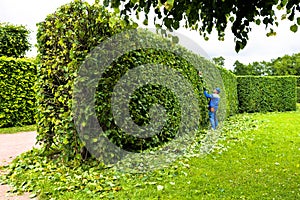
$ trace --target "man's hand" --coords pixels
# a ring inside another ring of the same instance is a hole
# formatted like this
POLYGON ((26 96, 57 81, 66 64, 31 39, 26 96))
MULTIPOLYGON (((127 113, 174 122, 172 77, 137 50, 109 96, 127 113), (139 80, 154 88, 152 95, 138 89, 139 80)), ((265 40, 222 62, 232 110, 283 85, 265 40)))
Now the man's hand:
POLYGON ((202 76, 202 72, 200 71, 199 70, 198 74, 201 78, 202 76))

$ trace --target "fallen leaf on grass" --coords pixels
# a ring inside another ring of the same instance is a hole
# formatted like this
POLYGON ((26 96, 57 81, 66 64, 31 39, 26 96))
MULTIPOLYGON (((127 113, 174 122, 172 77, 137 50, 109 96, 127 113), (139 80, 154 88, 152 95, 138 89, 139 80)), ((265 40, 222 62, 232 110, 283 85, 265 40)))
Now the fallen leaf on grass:
POLYGON ((164 189, 164 186, 160 185, 157 185, 157 190, 158 190, 160 191, 164 189))
POLYGON ((260 169, 255 169, 255 172, 259 173, 263 172, 262 171, 261 167, 260 169))

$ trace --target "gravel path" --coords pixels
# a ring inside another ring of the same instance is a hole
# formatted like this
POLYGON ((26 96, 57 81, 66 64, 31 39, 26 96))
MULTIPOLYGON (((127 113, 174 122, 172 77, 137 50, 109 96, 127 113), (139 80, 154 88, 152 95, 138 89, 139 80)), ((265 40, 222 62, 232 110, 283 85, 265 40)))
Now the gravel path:
MULTIPOLYGON (((22 132, 24 133, 8 134, 0 134, 0 166, 6 165, 8 164, 18 155, 33 148, 35 146, 36 136, 36 132, 22 132)), ((23 195, 18 196, 13 194, 7 193, 10 189, 11 188, 7 185, 0 185, 0 200, 30 200, 28 192, 23 195)), ((0 170, 0 176, 3 171, 1 172, 0 170)))

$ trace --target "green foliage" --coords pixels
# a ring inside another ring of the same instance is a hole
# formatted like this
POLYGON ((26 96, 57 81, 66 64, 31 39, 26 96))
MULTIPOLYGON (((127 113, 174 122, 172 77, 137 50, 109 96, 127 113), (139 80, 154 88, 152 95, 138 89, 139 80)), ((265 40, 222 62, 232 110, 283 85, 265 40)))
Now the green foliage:
MULTIPOLYGON (((97 98, 96 110, 98 115, 98 120, 101 126, 106 132, 111 141, 124 149, 131 151, 138 151, 147 149, 152 147, 156 147, 174 138, 178 132, 181 122, 183 113, 181 105, 174 93, 169 89, 164 86, 149 84, 137 89, 131 97, 129 108, 132 119, 128 118, 122 119, 124 122, 133 120, 137 125, 142 126, 149 124, 151 117, 149 113, 150 108, 158 103, 166 109, 167 120, 161 131, 153 137, 145 138, 139 138, 127 134, 117 126, 112 112, 111 97, 113 94, 114 87, 125 73, 130 69, 151 63, 151 66, 159 65, 172 67, 183 75, 194 88, 201 110, 199 114, 201 117, 200 125, 205 126, 207 120, 203 120, 206 116, 205 100, 202 94, 202 86, 199 82, 197 71, 194 66, 181 57, 165 50, 149 49, 141 49, 122 55, 117 61, 116 60, 99 81, 96 98, 97 98)), ((171 46, 178 53, 181 51, 180 55, 184 54, 187 55, 191 53, 173 45, 170 41, 160 39, 153 34, 149 33, 146 35, 142 32, 137 32, 137 37, 141 37, 144 45, 154 43, 158 43, 167 49, 171 46)), ((198 66, 204 67, 207 61, 200 57, 196 57, 198 66)), ((184 83, 180 83, 177 87, 181 87, 184 83)), ((149 68, 148 73, 154 72, 149 68)), ((137 75, 142 79, 142 75, 137 75)), ((130 86, 134 87, 133 82, 130 86)), ((168 77, 172 74, 167 74, 168 77)))
POLYGON ((283 77, 271 76, 267 77, 249 76, 237 76, 238 84, 238 89, 239 111, 242 112, 261 112, 284 111, 289 111, 296 110, 296 77, 292 76, 283 77))
POLYGON ((279 76, 286 75, 295 75, 300 76, 300 53, 296 53, 298 54, 288 55, 286 55, 282 57, 272 60, 271 64, 274 72, 272 73, 275 75, 281 75, 279 76))
POLYGON ((5 23, 0 23, 0 57, 3 56, 19 58, 19 57, 23 57, 28 50, 29 50, 31 46, 29 40, 29 35, 30 31, 23 26, 18 26, 5 23))
POLYGON ((236 75, 242 76, 245 75, 252 75, 251 71, 253 71, 249 68, 250 67, 242 63, 237 60, 236 60, 233 66, 234 66, 233 74, 234 73, 236 75))
POLYGON ((36 63, 33 61, 28 59, 0 57, 0 122, 0 127, 8 127, 15 126, 30 125, 35 123, 34 117, 35 113, 35 95, 34 86, 36 79, 36 63))
POLYGON ((221 66, 219 67, 224 67, 225 62, 225 58, 224 58, 221 56, 217 57, 212 58, 213 63, 216 65, 221 66))
POLYGON ((250 75, 261 76, 269 75, 273 75, 274 71, 273 65, 269 62, 264 61, 260 62, 254 62, 247 65, 244 64, 239 62, 240 61, 235 61, 234 66, 234 74, 238 76, 250 75))
MULTIPOLYGON (((295 23, 290 27, 291 31, 296 32, 299 24, 299 18, 294 17, 300 12, 299 1, 290 1, 284 0, 276 1, 272 0, 256 1, 213 1, 209 0, 195 1, 191 1, 188 3, 184 0, 163 0, 155 1, 133 0, 128 1, 126 0, 117 1, 113 0, 105 0, 104 4, 119 10, 121 10, 121 14, 127 17, 134 14, 138 17, 142 12, 145 16, 144 24, 148 24, 148 18, 151 17, 150 11, 153 7, 155 12, 154 22, 161 26, 164 26, 170 29, 178 29, 181 23, 186 27, 198 31, 206 39, 208 39, 207 34, 211 33, 213 29, 217 29, 219 40, 224 40, 225 33, 224 32, 230 20, 232 24, 231 30, 235 37, 236 46, 235 49, 237 52, 246 46, 248 38, 248 34, 251 30, 252 21, 259 25, 263 23, 266 27, 275 25, 278 26, 279 20, 275 13, 274 8, 286 10, 286 14, 282 14, 282 18, 286 18, 295 23)), ((270 36, 276 34, 271 26, 266 36, 270 36)))
POLYGON ((300 103, 300 87, 297 87, 297 102, 300 103))
MULTIPOLYGON (((72 110, 74 103, 72 99, 74 93, 73 89, 74 81, 78 74, 79 68, 89 52, 107 38, 128 28, 136 27, 134 23, 127 23, 114 14, 108 12, 98 4, 91 5, 81 1, 76 1, 59 8, 54 14, 48 15, 45 21, 38 24, 38 56, 40 64, 38 68, 37 95, 37 117, 38 141, 44 143, 44 150, 49 153, 54 152, 58 153, 65 158, 73 158, 79 154, 84 144, 80 140, 74 124, 74 114, 72 110)), ((133 151, 137 151, 158 145, 162 142, 168 141, 174 137, 174 133, 178 128, 179 113, 178 102, 170 90, 156 85, 148 85, 134 93, 130 105, 132 118, 138 125, 146 125, 149 121, 149 109, 152 105, 160 104, 166 107, 170 124, 163 128, 163 132, 149 141, 145 139, 133 139, 129 136, 125 137, 123 133, 115 124, 112 114, 110 100, 114 86, 123 75, 130 69, 148 63, 160 64, 172 67, 190 81, 199 99, 199 103, 201 119, 200 125, 207 125, 207 114, 205 98, 199 91, 202 86, 199 82, 197 70, 190 65, 187 61, 174 53, 149 48, 128 52, 114 61, 99 81, 96 96, 96 109, 98 121, 110 140, 119 146, 133 151)), ((182 48, 174 46, 170 40, 159 40, 167 48, 178 49, 178 51, 196 59, 196 63, 201 67, 213 68, 212 64, 202 58, 190 53, 182 48)), ((152 34, 139 36, 137 33, 137 38, 142 36, 141 44, 154 44, 159 41, 152 34)), ((110 56, 102 56, 100 59, 104 60, 110 56)), ((111 50, 111 54, 116 53, 111 50)))
POLYGON ((97 46, 102 41, 116 33, 131 25, 122 20, 114 14, 108 12, 101 6, 97 4, 91 5, 85 2, 80 1, 76 1, 62 6, 53 14, 48 15, 44 22, 38 24, 37 40, 38 56, 39 61, 37 87, 37 127, 39 134, 38 141, 44 142, 46 151, 49 151, 57 145, 58 149, 63 152, 62 156, 71 157, 79 153, 82 144, 80 142, 74 126, 72 108, 72 100, 74 80, 77 75, 78 69, 82 62, 93 47, 97 46))
POLYGON ((271 62, 261 61, 263 62, 254 62, 247 65, 244 64, 237 61, 234 64, 234 74, 241 76, 246 75, 251 75, 264 76, 266 75, 271 76, 275 75, 276 76, 295 75, 299 76, 300 74, 300 53, 296 53, 298 54, 289 55, 285 55, 271 60, 271 62))
POLYGON ((11 184, 14 188, 11 192, 29 192, 41 199, 58 199, 62 200, 79 199, 85 200, 94 199, 202 199, 277 199, 300 199, 299 167, 300 154, 296 153, 300 144, 299 132, 300 112, 271 113, 240 114, 230 118, 224 125, 218 145, 211 154, 199 156, 199 155, 180 159, 168 167, 143 174, 134 174, 118 172, 111 168, 107 168, 96 162, 77 163, 73 161, 65 163, 59 159, 55 160, 48 159, 36 149, 20 156, 7 168, 8 174, 0 177, 0 182, 11 184))
POLYGON ((227 70, 221 67, 218 67, 219 70, 222 78, 225 90, 226 96, 226 113, 227 117, 230 116, 235 115, 237 112, 238 114, 238 104, 237 85, 237 78, 234 74, 227 70))

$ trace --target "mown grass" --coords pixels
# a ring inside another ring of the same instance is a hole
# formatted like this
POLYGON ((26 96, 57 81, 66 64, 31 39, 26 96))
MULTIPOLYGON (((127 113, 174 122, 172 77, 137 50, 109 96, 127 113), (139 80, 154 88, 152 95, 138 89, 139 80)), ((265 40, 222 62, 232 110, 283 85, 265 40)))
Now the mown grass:
POLYGON ((224 125, 222 136, 213 152, 204 156, 182 158, 166 168, 143 174, 136 174, 122 173, 95 163, 82 164, 74 163, 63 163, 46 159, 36 150, 19 157, 10 167, 12 170, 8 176, 8 180, 2 181, 12 183, 16 186, 14 191, 30 191, 41 199, 127 199, 300 199, 300 110, 296 112, 257 114, 245 114, 234 117, 224 125))
POLYGON ((35 131, 36 129, 36 125, 25 125, 27 126, 18 127, 2 128, 0 128, 0 134, 12 134, 20 132, 22 132, 35 131))
POLYGON ((216 151, 202 158, 192 158, 188 163, 190 167, 184 170, 176 176, 163 175, 161 181, 154 185, 144 185, 142 179, 134 179, 129 184, 123 183, 120 185, 125 185, 124 190, 120 191, 115 197, 118 199, 300 199, 300 112, 255 114, 250 116, 255 120, 264 121, 257 130, 243 132, 238 135, 231 133, 222 143, 227 146, 228 151, 216 151), (143 186, 135 187, 133 186, 139 182, 143 186), (157 189, 164 187, 161 191, 157 189))

